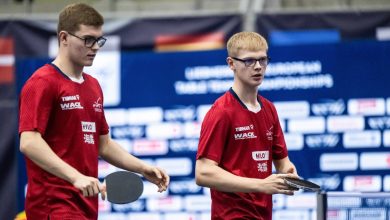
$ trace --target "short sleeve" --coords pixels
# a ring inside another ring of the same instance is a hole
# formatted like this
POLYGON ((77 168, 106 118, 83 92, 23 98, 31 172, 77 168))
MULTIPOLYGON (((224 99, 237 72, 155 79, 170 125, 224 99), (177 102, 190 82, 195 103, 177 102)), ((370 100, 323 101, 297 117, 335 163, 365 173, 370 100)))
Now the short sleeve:
POLYGON ((229 121, 227 116, 225 116, 224 112, 213 107, 206 115, 202 123, 201 131, 196 159, 199 159, 203 157, 207 158, 219 163, 222 157, 226 143, 228 140, 229 125, 229 121))
POLYGON ((40 77, 33 77, 28 80, 21 91, 19 103, 19 135, 24 131, 37 131, 44 135, 47 125, 53 106, 55 99, 55 91, 50 83, 46 80, 40 77))

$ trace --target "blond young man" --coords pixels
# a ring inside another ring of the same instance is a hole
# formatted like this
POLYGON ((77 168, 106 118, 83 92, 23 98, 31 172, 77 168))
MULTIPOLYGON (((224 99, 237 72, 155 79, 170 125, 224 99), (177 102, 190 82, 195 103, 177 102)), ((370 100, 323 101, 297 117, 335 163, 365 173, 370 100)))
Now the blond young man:
POLYGON ((120 168, 142 174, 148 180, 157 185, 159 192, 166 191, 169 181, 169 176, 161 169, 147 164, 126 152, 123 148, 110 138, 108 125, 105 118, 103 106, 103 93, 97 80, 82 70, 86 66, 91 66, 98 51, 106 42, 102 29, 104 19, 95 9, 85 4, 72 4, 64 8, 59 15, 58 31, 59 53, 53 62, 45 65, 37 70, 24 85, 20 97, 20 113, 19 118, 20 150, 25 155, 28 180, 28 184, 25 208, 28 219, 39 220, 75 219, 79 220, 90 219, 97 219, 98 213, 98 193, 105 199, 105 187, 98 179, 98 156, 120 168))
POLYGON ((298 178, 295 166, 289 159, 284 137, 274 105, 258 93, 258 89, 263 80, 269 60, 267 41, 260 35, 253 32, 241 32, 232 36, 227 43, 228 56, 227 63, 234 74, 234 81, 230 90, 217 99, 205 117, 202 125, 196 161, 196 184, 210 188, 212 201, 211 216, 213 220, 247 219, 272 220, 272 194, 280 194, 293 195, 293 190, 285 184, 284 177, 298 178), (272 174, 272 163, 274 164, 278 174, 272 174))

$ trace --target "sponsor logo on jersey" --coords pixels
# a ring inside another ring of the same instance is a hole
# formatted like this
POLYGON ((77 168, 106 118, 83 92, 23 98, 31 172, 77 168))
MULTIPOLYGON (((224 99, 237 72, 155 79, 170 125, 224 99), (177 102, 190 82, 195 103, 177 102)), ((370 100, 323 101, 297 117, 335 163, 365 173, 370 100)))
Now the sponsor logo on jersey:
POLYGON ((86 122, 82 121, 81 123, 82 131, 85 132, 90 132, 95 133, 96 131, 96 127, 95 122, 86 122))
POLYGON ((269 160, 269 152, 267 151, 253 151, 252 154, 252 159, 256 161, 265 161, 269 160))
POLYGON ((273 140, 273 130, 272 132, 273 126, 271 126, 266 132, 267 139, 271 141, 273 140))
POLYGON ((71 96, 67 96, 61 97, 61 99, 63 103, 60 103, 61 109, 64 110, 82 109, 83 109, 83 107, 79 101, 80 100, 80 96, 78 95, 73 95, 71 96))
POLYGON ((101 100, 100 96, 97 100, 97 101, 94 102, 93 107, 96 113, 97 112, 102 112, 103 107, 102 106, 100 98, 101 100))
POLYGON ((250 131, 253 130, 254 126, 252 124, 247 126, 236 127, 235 130, 237 132, 243 132, 241 133, 235 133, 234 136, 235 140, 239 140, 248 139, 257 138, 257 137, 254 132, 255 131, 250 131))

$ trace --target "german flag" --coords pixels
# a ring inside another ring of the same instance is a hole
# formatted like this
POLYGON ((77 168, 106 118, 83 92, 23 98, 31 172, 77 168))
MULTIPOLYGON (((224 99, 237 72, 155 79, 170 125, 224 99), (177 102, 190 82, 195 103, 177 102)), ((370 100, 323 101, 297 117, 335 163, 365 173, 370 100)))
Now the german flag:
POLYGON ((217 32, 215 33, 198 34, 186 35, 160 35, 156 36, 155 41, 155 50, 160 52, 173 51, 190 51, 207 50, 220 49, 224 48, 225 44, 224 39, 225 35, 221 32, 217 32))
POLYGON ((4 38, 0 37, 0 84, 13 83, 14 81, 14 65, 15 61, 14 52, 14 43, 13 39, 9 38, 4 38))

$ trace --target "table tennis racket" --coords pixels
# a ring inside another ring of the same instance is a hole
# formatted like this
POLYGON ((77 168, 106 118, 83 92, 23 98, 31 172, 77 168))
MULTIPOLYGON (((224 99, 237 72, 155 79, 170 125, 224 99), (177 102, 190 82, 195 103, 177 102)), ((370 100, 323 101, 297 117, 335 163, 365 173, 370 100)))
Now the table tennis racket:
POLYGON ((126 171, 118 171, 110 174, 106 176, 105 180, 106 186, 107 200, 112 203, 119 204, 123 204, 130 203, 135 201, 142 195, 143 191, 143 182, 140 176, 134 173, 126 171))
POLYGON ((320 186, 312 182, 307 180, 294 178, 286 177, 284 179, 287 185, 288 185, 291 187, 301 189, 308 191, 320 191, 320 186))

